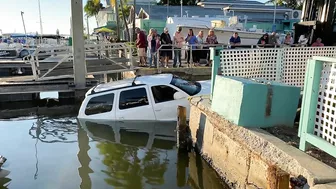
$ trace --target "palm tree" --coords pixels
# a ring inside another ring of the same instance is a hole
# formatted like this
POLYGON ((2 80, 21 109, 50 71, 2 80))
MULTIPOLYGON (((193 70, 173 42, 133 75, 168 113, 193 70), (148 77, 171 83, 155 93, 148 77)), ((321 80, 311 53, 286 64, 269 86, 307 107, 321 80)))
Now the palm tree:
POLYGON ((124 23, 126 29, 127 35, 127 39, 128 37, 127 41, 130 41, 130 34, 128 26, 127 19, 130 13, 130 8, 131 8, 128 4, 128 0, 120 0, 120 11, 118 12, 121 12, 124 23))
POLYGON ((276 2, 276 5, 280 6, 284 6, 294 9, 299 9, 302 3, 302 1, 300 0, 270 0, 265 3, 271 3, 275 4, 276 2))
POLYGON ((118 16, 119 14, 119 10, 118 6, 119 8, 118 1, 116 0, 110 0, 110 3, 113 9, 116 16, 117 32, 117 39, 118 39, 117 41, 121 40, 120 39, 120 20, 118 16))
POLYGON ((98 27, 98 23, 97 16, 100 10, 104 8, 102 2, 101 4, 100 0, 88 0, 85 6, 84 7, 84 11, 88 17, 92 17, 94 16, 96 20, 96 21, 98 27))

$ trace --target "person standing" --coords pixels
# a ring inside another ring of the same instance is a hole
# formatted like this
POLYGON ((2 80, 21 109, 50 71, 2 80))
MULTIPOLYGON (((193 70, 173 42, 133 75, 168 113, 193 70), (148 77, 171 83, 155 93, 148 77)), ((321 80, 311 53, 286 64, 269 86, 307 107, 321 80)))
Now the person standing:
POLYGON ((292 39, 290 32, 289 34, 288 32, 283 40, 282 44, 287 45, 285 46, 289 46, 293 45, 293 37, 292 39))
POLYGON ((170 35, 167 27, 165 27, 163 32, 160 37, 162 48, 161 55, 163 58, 164 59, 160 62, 164 62, 164 67, 167 68, 168 68, 168 62, 172 55, 171 48, 172 42, 171 37, 170 35))
POLYGON ((196 46, 194 45, 198 43, 196 36, 194 34, 192 29, 189 29, 189 32, 185 40, 189 46, 190 49, 188 49, 187 54, 187 59, 188 67, 190 63, 190 59, 193 59, 191 60, 194 64, 196 61, 196 50, 195 52, 196 46))
POLYGON ((140 61, 139 66, 146 66, 146 60, 145 62, 146 52, 146 37, 144 33, 144 32, 141 31, 140 28, 136 28, 137 37, 136 44, 138 52, 138 57, 139 55, 140 61))
MULTIPOLYGON (((209 49, 211 47, 217 47, 213 44, 218 44, 217 37, 215 34, 213 29, 210 29, 208 33, 208 35, 206 39, 206 43, 209 45, 209 49)), ((210 60, 210 50, 208 50, 207 57, 208 62, 207 66, 211 66, 212 64, 212 60, 210 60)))
POLYGON ((323 40, 320 38, 318 38, 317 37, 316 42, 315 42, 310 46, 315 47, 323 47, 324 45, 321 41, 323 40))
POLYGON ((160 44, 159 38, 155 29, 151 29, 150 31, 150 35, 148 35, 148 39, 149 59, 149 66, 152 67, 152 64, 154 60, 154 65, 156 65, 157 59, 157 53, 156 53, 158 48, 160 44))
POLYGON ((205 58, 204 57, 205 54, 203 49, 204 39, 204 34, 203 30, 200 30, 197 36, 196 35, 197 41, 198 46, 196 48, 198 49, 195 54, 196 54, 196 62, 199 66, 201 58, 205 58))
POLYGON ((182 67, 181 55, 183 43, 184 42, 184 38, 181 32, 182 32, 182 27, 178 27, 177 30, 174 35, 174 42, 175 46, 174 51, 174 62, 173 67, 176 67, 177 61, 179 62, 179 67, 182 67))
POLYGON ((238 34, 238 32, 234 32, 233 36, 231 36, 230 41, 229 40, 231 47, 232 48, 236 48, 234 47, 241 44, 241 40, 238 34))
POLYGON ((257 46, 264 46, 268 44, 269 44, 269 36, 266 32, 259 40, 257 44, 259 45, 257 46))
POLYGON ((272 32, 272 33, 269 37, 269 44, 272 45, 278 45, 277 40, 276 32, 272 32))

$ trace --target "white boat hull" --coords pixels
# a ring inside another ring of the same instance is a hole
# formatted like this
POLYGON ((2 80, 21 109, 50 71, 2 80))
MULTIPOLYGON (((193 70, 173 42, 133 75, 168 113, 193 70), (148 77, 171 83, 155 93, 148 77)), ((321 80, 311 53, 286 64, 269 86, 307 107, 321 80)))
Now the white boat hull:
MULTIPOLYGON (((263 33, 239 31, 240 30, 222 29, 214 29, 215 34, 217 37, 218 42, 224 44, 228 44, 228 43, 234 32, 238 32, 239 36, 241 40, 241 44, 246 45, 256 45, 259 39, 262 37, 263 33)), ((210 29, 211 28, 201 27, 196 27, 186 26, 182 26, 182 34, 185 36, 187 36, 188 32, 189 29, 193 29, 195 35, 197 35, 200 30, 201 32, 201 29, 204 33, 204 39, 205 39, 210 29)), ((174 34, 175 33, 171 34, 173 36, 174 34)))

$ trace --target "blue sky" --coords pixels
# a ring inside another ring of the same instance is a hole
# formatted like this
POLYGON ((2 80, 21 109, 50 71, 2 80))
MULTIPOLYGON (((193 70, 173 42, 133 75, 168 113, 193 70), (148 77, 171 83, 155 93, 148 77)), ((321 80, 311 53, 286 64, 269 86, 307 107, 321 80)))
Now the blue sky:
MULTIPOLYGON (((38 4, 38 0, 0 0, 1 9, 0 12, 0 28, 3 33, 11 33, 15 32, 20 33, 24 32, 20 11, 24 11, 24 19, 26 27, 27 32, 40 32, 39 17, 38 4)), ((70 30, 71 0, 40 0, 42 20, 43 26, 43 33, 48 34, 56 34, 56 30, 59 29, 61 34, 70 34, 70 30)), ((90 28, 96 27, 96 23, 94 18, 91 18, 89 24, 90 28)), ((85 4, 87 0, 83 0, 83 5, 85 4)))
MULTIPOLYGON (((23 33, 24 31, 20 11, 24 11, 24 19, 26 27, 27 32, 40 32, 39 19, 38 4, 38 0, 0 0, 1 9, 0 12, 0 29, 4 33, 14 33, 12 32, 23 33)), ((61 34, 70 34, 70 13, 71 9, 70 4, 71 0, 40 0, 42 20, 43 26, 43 33, 48 34, 55 34, 57 29, 59 29, 61 34)), ((94 17, 89 19, 90 30, 97 26, 94 17)), ((83 5, 85 4, 87 0, 83 0, 83 5)), ((105 0, 101 1, 105 3, 105 0)), ((84 22, 85 26, 86 24, 85 20, 84 22)))

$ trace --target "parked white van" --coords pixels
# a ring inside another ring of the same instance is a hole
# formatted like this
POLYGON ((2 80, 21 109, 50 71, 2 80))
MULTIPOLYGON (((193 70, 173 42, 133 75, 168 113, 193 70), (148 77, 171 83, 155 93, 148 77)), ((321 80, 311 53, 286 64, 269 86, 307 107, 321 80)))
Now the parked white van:
POLYGON ((95 86, 86 93, 86 96, 80 108, 78 116, 79 119, 96 120, 117 120, 121 121, 134 120, 138 120, 169 121, 173 121, 177 120, 177 108, 179 105, 187 107, 187 118, 189 118, 190 106, 188 100, 188 96, 201 95, 209 95, 211 90, 211 84, 210 80, 204 81, 188 81, 171 74, 156 74, 158 75, 138 76, 133 79, 121 80, 95 86))

